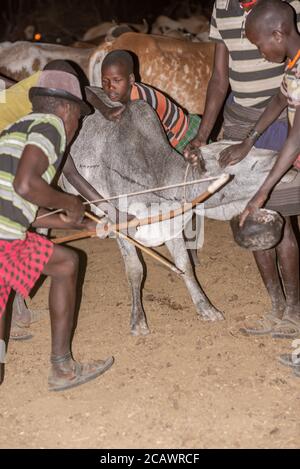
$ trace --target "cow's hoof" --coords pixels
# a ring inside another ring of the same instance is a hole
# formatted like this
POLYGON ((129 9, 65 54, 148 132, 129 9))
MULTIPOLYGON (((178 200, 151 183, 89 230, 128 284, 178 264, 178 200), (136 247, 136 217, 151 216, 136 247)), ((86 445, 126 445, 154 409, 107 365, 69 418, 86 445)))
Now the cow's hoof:
POLYGON ((150 331, 146 323, 140 323, 142 324, 138 324, 131 327, 131 335, 136 336, 144 335, 142 336, 149 335, 150 331))
POLYGON ((216 321, 223 320, 225 319, 223 313, 212 306, 211 306, 203 308, 199 307, 198 312, 198 313, 201 317, 202 320, 209 321, 216 321))

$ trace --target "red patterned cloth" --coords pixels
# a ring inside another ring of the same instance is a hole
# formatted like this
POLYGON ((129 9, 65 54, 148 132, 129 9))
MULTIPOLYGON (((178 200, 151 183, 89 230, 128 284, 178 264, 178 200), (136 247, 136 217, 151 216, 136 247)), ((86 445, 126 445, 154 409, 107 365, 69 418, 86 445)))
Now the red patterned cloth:
POLYGON ((12 289, 19 293, 24 297, 28 296, 32 288, 41 274, 45 266, 48 262, 52 254, 54 246, 53 243, 46 238, 35 233, 27 232, 26 240, 16 240, 12 241, 0 240, 0 319, 5 311, 9 294, 12 289))

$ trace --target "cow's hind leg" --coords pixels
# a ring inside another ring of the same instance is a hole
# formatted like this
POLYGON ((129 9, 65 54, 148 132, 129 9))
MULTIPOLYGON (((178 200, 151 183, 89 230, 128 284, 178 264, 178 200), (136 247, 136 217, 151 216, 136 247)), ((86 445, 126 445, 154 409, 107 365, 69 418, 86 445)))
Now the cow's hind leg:
POLYGON ((195 304, 198 314, 202 316, 204 320, 214 321, 224 319, 223 314, 212 305, 201 288, 195 276, 189 256, 183 238, 176 238, 165 243, 172 256, 177 267, 185 273, 182 276, 185 283, 192 298, 193 303, 195 304))
POLYGON ((149 333, 146 316, 143 308, 141 296, 141 287, 143 279, 143 267, 138 256, 136 248, 126 240, 120 239, 117 240, 124 260, 128 282, 131 288, 132 300, 132 308, 130 324, 131 332, 132 335, 145 335, 149 333))

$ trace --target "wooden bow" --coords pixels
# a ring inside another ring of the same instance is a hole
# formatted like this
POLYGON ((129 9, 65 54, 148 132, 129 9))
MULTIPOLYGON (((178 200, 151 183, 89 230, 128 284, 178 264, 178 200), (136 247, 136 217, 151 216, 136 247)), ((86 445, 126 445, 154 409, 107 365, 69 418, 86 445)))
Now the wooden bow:
MULTIPOLYGON (((219 189, 221 187, 228 182, 231 177, 229 174, 222 174, 217 180, 210 184, 206 191, 201 194, 190 202, 184 204, 176 210, 172 210, 163 214, 163 213, 153 216, 146 217, 142 219, 135 218, 128 222, 120 223, 111 225, 107 223, 103 228, 104 231, 109 231, 118 232, 132 228, 137 228, 137 227, 156 223, 172 219, 173 218, 184 214, 192 209, 197 205, 203 202, 219 189)), ((59 244, 80 239, 97 236, 96 230, 91 231, 85 231, 52 240, 54 244, 59 244)))

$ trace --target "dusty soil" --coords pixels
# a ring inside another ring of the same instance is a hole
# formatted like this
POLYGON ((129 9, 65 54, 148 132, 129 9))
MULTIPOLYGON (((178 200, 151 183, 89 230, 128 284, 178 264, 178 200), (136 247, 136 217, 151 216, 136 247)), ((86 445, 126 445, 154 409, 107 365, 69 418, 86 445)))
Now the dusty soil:
POLYGON ((51 448, 236 448, 244 447, 294 448, 299 446, 300 422, 300 379, 293 377, 291 370, 279 364, 276 357, 281 353, 292 350, 292 340, 273 339, 269 337, 245 337, 239 331, 246 318, 258 317, 269 309, 269 302, 250 253, 242 250, 234 244, 228 224, 214 221, 207 221, 205 246, 199 254, 201 266, 197 268, 198 277, 213 303, 225 312, 226 321, 215 323, 202 322, 197 316, 189 295, 181 280, 151 259, 147 259, 148 271, 144 289, 144 303, 151 331, 148 337, 132 337, 129 332, 130 298, 121 257, 114 240, 85 240, 74 243, 77 248, 86 252, 88 259, 80 315, 73 348, 75 357, 81 360, 101 358, 113 354, 116 361, 112 369, 96 380, 64 393, 48 393, 47 386, 49 344, 49 322, 47 313, 48 279, 28 304, 45 312, 40 322, 31 326, 35 338, 26 342, 10 342, 5 380, 0 389, 0 447, 51 448))

